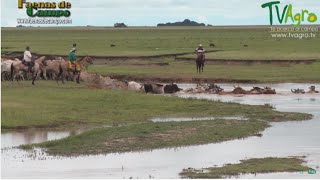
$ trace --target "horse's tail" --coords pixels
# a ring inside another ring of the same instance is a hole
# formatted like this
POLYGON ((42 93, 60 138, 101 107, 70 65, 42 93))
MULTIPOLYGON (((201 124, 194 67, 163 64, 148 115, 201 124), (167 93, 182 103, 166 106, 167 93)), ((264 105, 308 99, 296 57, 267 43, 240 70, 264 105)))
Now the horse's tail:
POLYGON ((10 69, 11 73, 11 80, 13 81, 14 76, 13 75, 14 71, 14 67, 12 62, 10 69))

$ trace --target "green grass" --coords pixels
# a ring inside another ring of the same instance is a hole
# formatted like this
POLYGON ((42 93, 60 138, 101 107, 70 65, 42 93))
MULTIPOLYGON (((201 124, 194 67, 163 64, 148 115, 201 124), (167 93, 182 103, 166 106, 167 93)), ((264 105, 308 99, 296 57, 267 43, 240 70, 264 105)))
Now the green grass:
POLYGON ((37 53, 57 55, 66 55, 74 42, 78 44, 78 55, 120 56, 139 56, 156 55, 187 52, 193 52, 199 43, 202 43, 207 50, 224 50, 221 52, 208 54, 208 57, 230 59, 319 59, 320 55, 318 48, 319 36, 317 32, 317 37, 312 39, 272 38, 269 32, 270 28, 244 27, 240 28, 222 27, 209 27, 159 28, 130 28, 122 29, 106 28, 86 27, 78 28, 2 28, 2 53, 6 52, 23 51, 26 45, 31 46, 31 51, 37 53), (214 43, 216 47, 209 47, 209 43, 214 43), (117 47, 110 47, 111 43, 117 47), (243 46, 248 44, 248 48, 243 46))
POLYGON ((220 80, 226 81, 231 80, 235 82, 239 81, 258 82, 319 82, 320 80, 318 73, 320 68, 320 61, 312 64, 292 64, 288 65, 270 64, 235 65, 223 65, 207 64, 205 67, 204 73, 200 75, 196 73, 196 70, 194 62, 179 62, 168 59, 156 60, 156 62, 165 62, 170 64, 167 66, 148 65, 150 62, 142 61, 139 64, 145 64, 145 66, 139 66, 127 61, 122 62, 122 61, 113 62, 105 65, 95 65, 89 67, 89 71, 104 75, 128 76, 129 79, 167 79, 167 81, 176 82, 189 82, 194 81, 195 78, 203 80, 208 79, 209 81, 220 80))
POLYGON ((12 82, 2 82, 2 87, 1 128, 8 129, 40 127, 44 128, 47 127, 67 128, 81 126, 91 126, 112 125, 147 122, 151 117, 205 117, 238 116, 243 116, 255 119, 274 120, 292 120, 305 119, 310 117, 305 114, 299 113, 287 113, 274 111, 270 108, 262 106, 253 106, 230 103, 214 102, 202 100, 195 100, 183 99, 176 97, 168 97, 125 91, 110 91, 95 89, 97 90, 88 89, 85 84, 79 85, 70 82, 65 85, 44 81, 38 81, 36 86, 32 86, 30 82, 10 83, 12 82))
POLYGON ((119 152, 141 151, 162 148, 177 147, 182 146, 202 144, 212 143, 247 137, 259 133, 268 127, 268 123, 261 121, 248 121, 226 120, 215 120, 213 121, 174 122, 158 123, 152 123, 152 122, 119 127, 98 129, 83 133, 82 135, 73 136, 60 140, 47 142, 39 144, 35 144, 20 146, 24 149, 31 149, 35 147, 45 148, 49 154, 55 155, 68 156, 103 154, 119 152))
POLYGON ((199 179, 218 179, 227 178, 231 176, 238 176, 242 174, 270 173, 285 172, 297 172, 304 171, 308 170, 308 166, 302 165, 305 161, 297 157, 283 158, 278 158, 268 157, 270 158, 254 159, 250 159, 241 161, 241 163, 237 164, 228 164, 221 167, 213 167, 202 169, 198 169, 200 170, 190 168, 188 169, 184 169, 180 174, 182 178, 199 179))

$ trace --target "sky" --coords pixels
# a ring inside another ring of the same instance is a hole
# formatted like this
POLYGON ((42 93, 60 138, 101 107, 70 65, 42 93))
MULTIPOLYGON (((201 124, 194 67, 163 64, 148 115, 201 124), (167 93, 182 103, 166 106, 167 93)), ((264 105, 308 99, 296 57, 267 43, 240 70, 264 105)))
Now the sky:
MULTIPOLYGON (((272 0, 88 0, 65 0, 72 3, 71 14, 72 26, 84 26, 88 25, 97 26, 112 26, 117 22, 123 22, 130 26, 154 26, 160 23, 182 21, 188 19, 202 23, 216 25, 269 25, 269 13, 268 9, 262 9, 261 5, 272 0)), ((18 0, 1 0, 1 27, 17 26, 17 18, 29 18, 26 14, 26 9, 17 9, 18 0)), ((320 20, 320 0, 282 0, 280 6, 280 11, 286 4, 292 4, 294 13, 301 12, 302 9, 306 9, 311 12, 315 12, 320 20)), ((56 0, 26 0, 29 2, 61 2, 56 0)))

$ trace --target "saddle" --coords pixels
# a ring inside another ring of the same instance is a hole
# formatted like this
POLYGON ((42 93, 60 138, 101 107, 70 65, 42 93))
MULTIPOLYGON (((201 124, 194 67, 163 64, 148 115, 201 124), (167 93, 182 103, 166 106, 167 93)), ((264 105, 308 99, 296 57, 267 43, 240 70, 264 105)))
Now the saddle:
POLYGON ((69 66, 69 70, 76 71, 80 71, 81 70, 79 64, 76 62, 72 63, 69 61, 68 60, 69 66))
POLYGON ((35 64, 33 61, 29 62, 28 62, 24 60, 22 60, 22 64, 28 67, 28 70, 30 73, 35 64))
POLYGON ((25 66, 30 66, 31 65, 33 67, 35 63, 32 61, 28 62, 24 60, 22 60, 22 64, 27 65, 25 66))

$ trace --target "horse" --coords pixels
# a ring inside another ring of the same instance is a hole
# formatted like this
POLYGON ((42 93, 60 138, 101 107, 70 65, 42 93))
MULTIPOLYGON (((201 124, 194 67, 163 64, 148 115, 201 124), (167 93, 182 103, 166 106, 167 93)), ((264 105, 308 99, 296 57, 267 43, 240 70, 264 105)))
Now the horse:
POLYGON ((63 71, 60 67, 61 63, 65 62, 66 60, 62 59, 64 58, 58 57, 60 58, 56 58, 53 60, 48 60, 44 61, 45 70, 44 70, 43 74, 45 79, 46 79, 47 81, 48 77, 47 78, 48 74, 50 79, 56 79, 57 81, 58 82, 62 75, 63 71))
POLYGON ((60 78, 63 84, 64 82, 64 80, 67 73, 71 78, 71 74, 74 74, 76 78, 76 81, 79 85, 80 81, 80 77, 81 71, 83 71, 89 64, 93 64, 93 60, 88 56, 85 56, 77 60, 76 61, 80 68, 78 69, 75 68, 77 67, 71 68, 69 68, 69 62, 63 59, 52 61, 53 62, 47 61, 45 63, 47 66, 47 70, 49 69, 58 76, 57 82, 60 78))
POLYGON ((7 59, 3 60, 5 59, 1 59, 1 74, 2 80, 10 80, 11 76, 10 75, 11 71, 11 67, 12 63, 17 63, 21 61, 17 59, 13 60, 7 59))
MULTIPOLYGON (((14 80, 20 73, 22 71, 27 73, 29 70, 28 66, 22 63, 22 61, 20 61, 11 64, 11 80, 14 81, 14 80)), ((34 85, 34 82, 39 74, 40 74, 42 65, 41 66, 41 62, 43 62, 46 57, 44 56, 41 57, 34 61, 34 65, 31 69, 32 79, 32 85, 34 85)), ((16 79, 17 81, 19 80, 17 79, 16 79)))
POLYGON ((196 63, 197 69, 197 73, 199 73, 203 72, 205 60, 205 57, 203 53, 197 53, 196 63))

